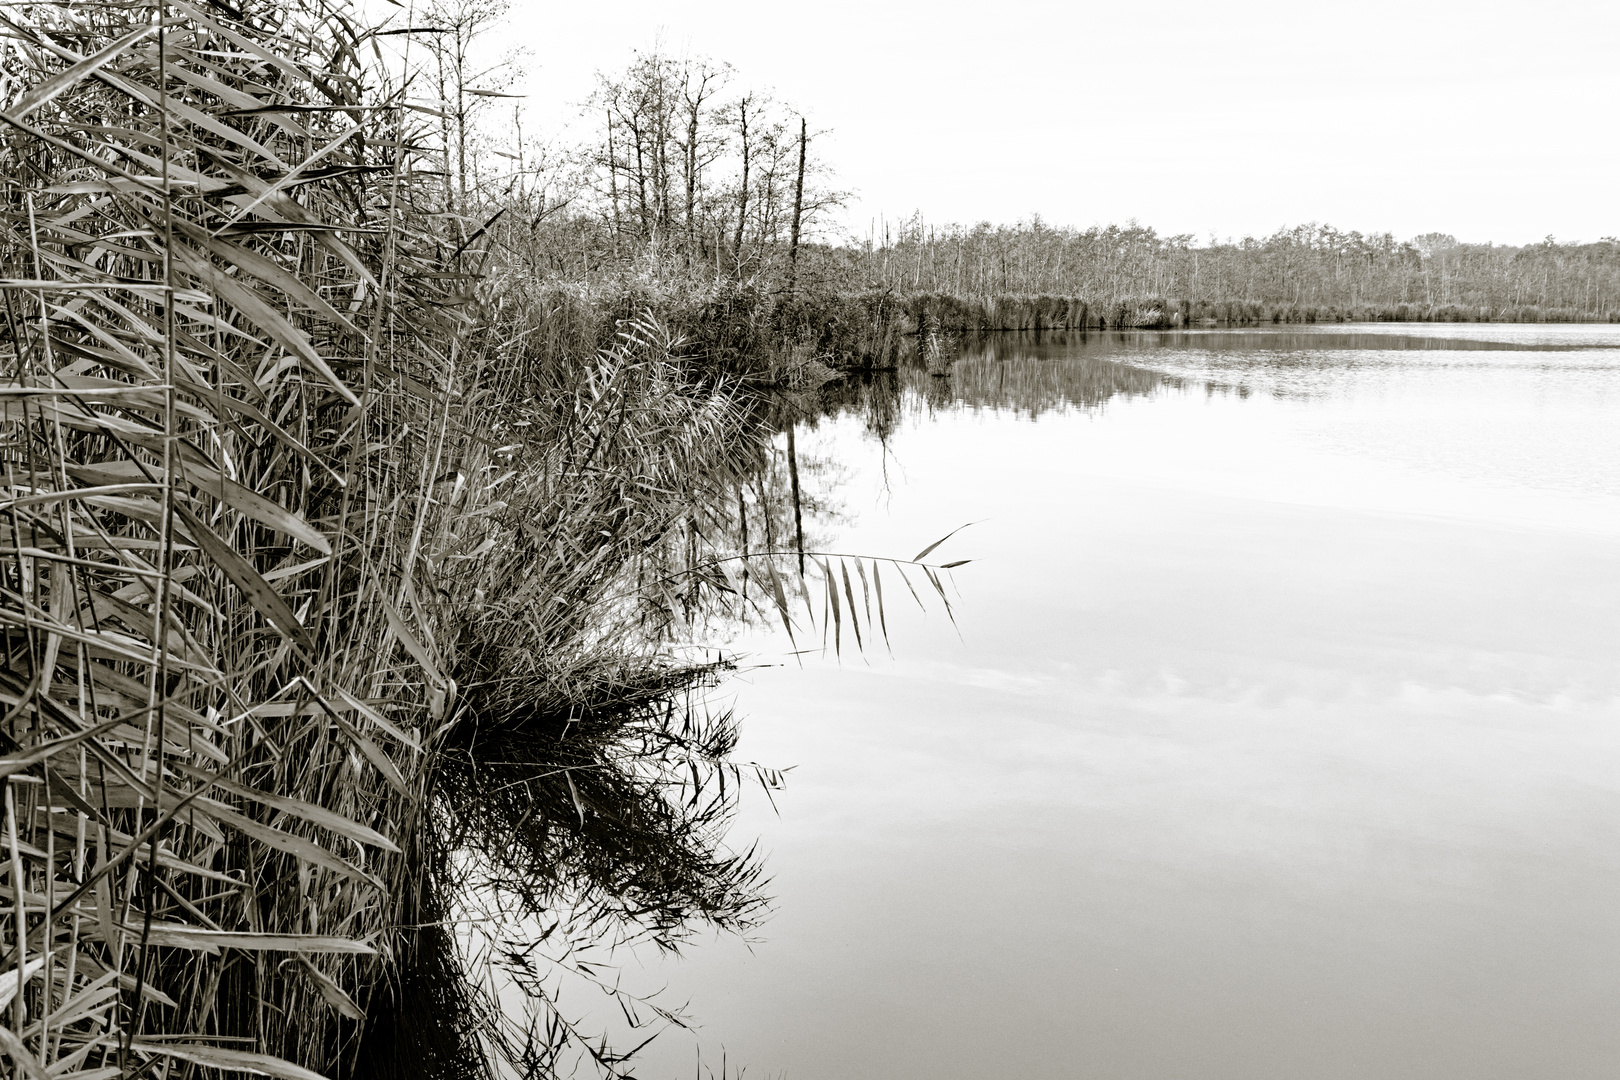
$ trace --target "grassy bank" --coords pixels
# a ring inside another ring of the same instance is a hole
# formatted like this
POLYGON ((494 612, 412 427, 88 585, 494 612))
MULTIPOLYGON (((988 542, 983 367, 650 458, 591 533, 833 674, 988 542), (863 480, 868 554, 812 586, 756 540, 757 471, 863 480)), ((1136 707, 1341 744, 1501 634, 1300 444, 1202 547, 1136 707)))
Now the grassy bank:
POLYGON ((696 279, 658 281, 614 278, 575 283, 541 282, 516 274, 498 278, 496 288, 505 302, 532 312, 527 334, 544 343, 541 351, 586 353, 610 347, 628 322, 649 316, 665 329, 696 377, 759 387, 794 384, 812 361, 832 368, 893 367, 916 328, 915 315, 905 300, 890 293, 872 290, 799 289, 790 294, 775 283, 696 279))

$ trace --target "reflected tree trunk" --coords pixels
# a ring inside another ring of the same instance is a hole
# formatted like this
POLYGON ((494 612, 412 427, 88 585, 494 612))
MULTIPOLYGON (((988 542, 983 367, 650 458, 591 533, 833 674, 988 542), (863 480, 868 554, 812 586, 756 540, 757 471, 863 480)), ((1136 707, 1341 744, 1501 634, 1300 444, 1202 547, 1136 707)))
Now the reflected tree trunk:
POLYGON ((801 492, 796 450, 794 424, 790 421, 787 427, 787 451, 794 516, 796 550, 798 555, 798 567, 801 578, 805 570, 804 542, 802 520, 801 492))

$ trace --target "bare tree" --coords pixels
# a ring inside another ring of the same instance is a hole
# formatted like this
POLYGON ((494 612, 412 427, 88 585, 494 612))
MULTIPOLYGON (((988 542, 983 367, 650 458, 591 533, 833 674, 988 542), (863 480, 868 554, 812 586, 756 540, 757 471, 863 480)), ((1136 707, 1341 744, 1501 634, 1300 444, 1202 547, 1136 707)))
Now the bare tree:
POLYGON ((628 70, 618 77, 600 76, 592 104, 608 118, 613 135, 605 151, 597 155, 598 166, 607 172, 611 196, 617 206, 621 179, 626 197, 631 200, 640 239, 648 241, 665 238, 671 230, 670 205, 672 182, 669 165, 672 157, 685 155, 671 144, 683 98, 683 74, 680 63, 656 48, 637 52, 628 70))
POLYGON ((740 276, 742 265, 742 249, 748 205, 750 158, 749 107, 754 103, 754 95, 750 93, 742 97, 737 103, 739 140, 741 156, 741 175, 737 196, 736 228, 732 248, 732 253, 735 270, 740 276))
POLYGON ((509 0, 432 0, 423 14, 425 27, 433 32, 425 36, 432 59, 431 73, 436 82, 446 176, 446 204, 461 212, 468 208, 471 193, 478 183, 478 146, 482 119, 496 99, 518 96, 505 92, 519 73, 517 57, 511 53, 482 68, 475 68, 476 44, 507 15, 509 0))
POLYGON ((788 290, 790 295, 796 284, 799 246, 803 216, 803 200, 807 145, 808 141, 807 122, 801 116, 797 175, 794 190, 794 206, 792 219, 789 252, 788 290))
POLYGON ((715 113, 712 101, 724 88, 730 77, 731 67, 702 58, 684 63, 682 73, 682 105, 685 123, 685 133, 680 145, 683 161, 687 254, 689 262, 698 256, 698 237, 706 234, 699 224, 699 195, 704 172, 726 149, 726 132, 715 113))
POLYGON ((686 266, 709 263, 722 275, 728 260, 738 280, 763 272, 785 272, 820 214, 840 198, 823 184, 824 169, 808 151, 816 136, 801 119, 798 132, 789 127, 793 114, 759 90, 735 90, 732 66, 699 56, 674 56, 656 47, 636 53, 624 71, 601 74, 585 115, 600 118, 598 142, 586 152, 603 224, 618 241, 626 236, 679 255, 686 266))

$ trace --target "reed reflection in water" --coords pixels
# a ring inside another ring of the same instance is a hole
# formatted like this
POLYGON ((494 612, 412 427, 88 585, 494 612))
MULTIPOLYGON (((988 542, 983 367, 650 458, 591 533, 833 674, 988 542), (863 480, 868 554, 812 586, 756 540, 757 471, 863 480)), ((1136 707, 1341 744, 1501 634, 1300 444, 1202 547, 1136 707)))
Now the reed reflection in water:
MULTIPOLYGON (((971 517, 987 519, 960 537, 960 640, 948 620, 890 610, 895 655, 762 669, 737 689, 745 757, 795 768, 779 809, 747 804, 736 835, 763 837, 778 908, 751 952, 724 942, 640 973, 694 1006, 707 1056, 801 1079, 1001 1076, 1124 1078, 1594 1078, 1620 1066, 1620 921, 1612 916, 1620 882, 1620 595, 1620 335, 1587 327, 1575 342, 1535 327, 1468 329, 1488 336, 1441 348, 1453 328, 1405 329, 1412 346, 1372 327, 1343 336, 1121 335, 1024 343, 1007 337, 958 359, 944 379, 911 369, 830 393, 830 414, 798 428, 798 453, 839 465, 837 490, 811 492, 843 515, 821 526, 840 550, 906 551, 971 517)), ((639 1076, 689 1076, 694 1047, 676 1034, 659 1041, 639 1076)), ((738 644, 780 658, 784 644, 762 635, 738 644)))

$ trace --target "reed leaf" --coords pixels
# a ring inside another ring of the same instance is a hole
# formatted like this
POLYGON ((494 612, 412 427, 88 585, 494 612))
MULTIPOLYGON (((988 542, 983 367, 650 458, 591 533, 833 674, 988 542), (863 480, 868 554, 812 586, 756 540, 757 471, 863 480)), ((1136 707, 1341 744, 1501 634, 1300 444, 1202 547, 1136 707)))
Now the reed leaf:
POLYGON ((205 1044, 167 1043, 136 1041, 130 1045, 133 1052, 154 1057, 171 1059, 205 1067, 271 1077, 281 1080, 326 1080, 320 1074, 280 1058, 261 1053, 229 1049, 205 1044))

